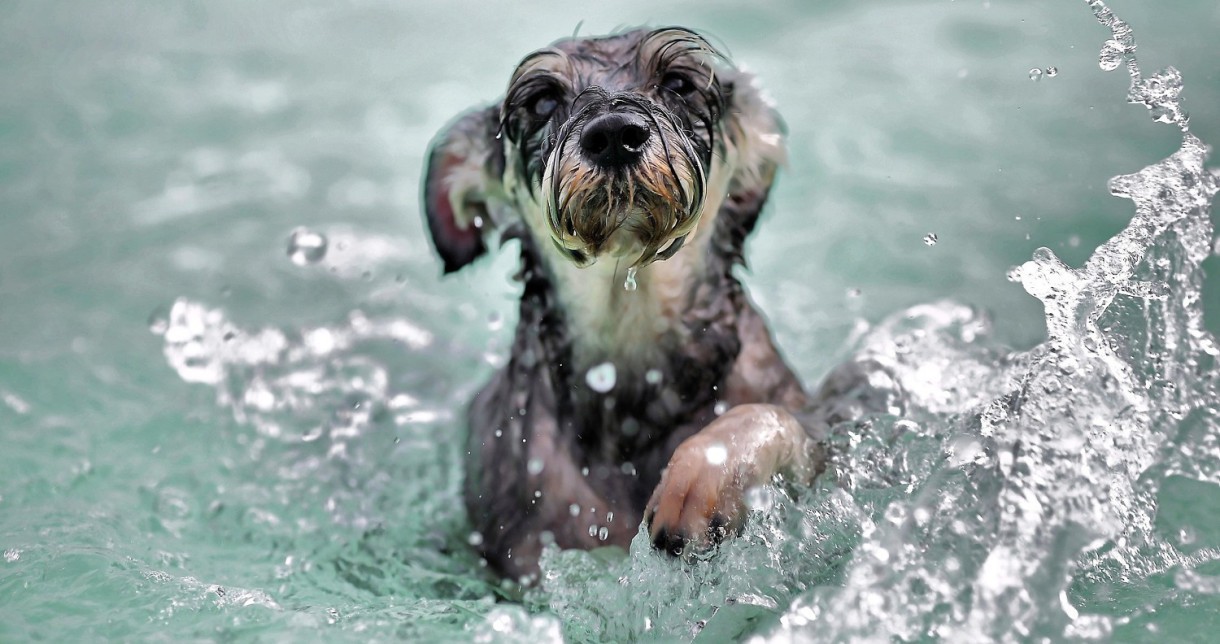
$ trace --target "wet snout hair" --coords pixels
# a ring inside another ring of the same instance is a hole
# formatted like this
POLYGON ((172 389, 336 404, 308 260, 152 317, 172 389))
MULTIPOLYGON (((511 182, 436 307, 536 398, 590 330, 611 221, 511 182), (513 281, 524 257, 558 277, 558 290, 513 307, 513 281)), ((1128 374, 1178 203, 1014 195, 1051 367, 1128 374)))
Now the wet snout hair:
POLYGON ((558 142, 547 155, 542 183, 546 218, 554 243, 579 265, 602 252, 615 233, 624 228, 642 247, 632 265, 638 266, 673 255, 696 226, 704 203, 706 155, 701 156, 672 112, 636 94, 625 92, 610 94, 596 85, 581 92, 590 99, 560 127, 555 137, 558 142))
POLYGON ((744 189, 765 192, 782 157, 782 125, 772 109, 759 97, 748 76, 737 70, 699 34, 683 28, 637 29, 602 38, 563 40, 526 56, 513 72, 503 101, 463 117, 446 129, 434 144, 425 179, 425 207, 432 236, 448 273, 485 252, 484 230, 523 222, 537 241, 557 250, 559 256, 581 267, 608 253, 636 268, 668 258, 680 250, 710 210, 714 214, 725 196, 744 189))

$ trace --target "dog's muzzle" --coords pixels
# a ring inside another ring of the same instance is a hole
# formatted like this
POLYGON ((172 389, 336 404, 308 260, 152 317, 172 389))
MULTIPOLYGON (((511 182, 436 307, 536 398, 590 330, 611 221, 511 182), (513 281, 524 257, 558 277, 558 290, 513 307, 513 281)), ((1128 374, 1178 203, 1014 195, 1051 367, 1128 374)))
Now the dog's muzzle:
POLYGON ((645 97, 628 93, 609 95, 594 88, 589 101, 573 110, 571 118, 559 129, 543 180, 547 220, 553 242, 578 265, 589 265, 603 254, 630 260, 630 266, 639 267, 672 256, 698 225, 704 202, 705 164, 670 112, 645 97))

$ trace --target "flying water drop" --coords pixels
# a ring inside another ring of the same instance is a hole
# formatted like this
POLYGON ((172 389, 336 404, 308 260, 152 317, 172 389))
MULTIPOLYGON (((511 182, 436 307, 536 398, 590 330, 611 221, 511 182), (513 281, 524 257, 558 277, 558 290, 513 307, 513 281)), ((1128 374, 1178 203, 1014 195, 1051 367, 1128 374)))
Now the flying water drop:
POLYGON ((936 233, 927 233, 923 238, 923 243, 929 247, 934 246, 938 243, 938 237, 936 233))
POLYGON ((290 235, 287 247, 287 253, 292 262, 298 266, 303 266, 316 263, 325 257, 328 247, 328 239, 322 234, 302 227, 294 230, 290 235))
POLYGON ((1104 43, 1099 56, 1099 67, 1104 71, 1112 71, 1118 68, 1122 61, 1126 48, 1123 44, 1116 40, 1111 39, 1104 43))
POLYGON ((590 388, 599 393, 606 393, 613 389, 616 383, 616 369, 613 363, 609 362, 604 362, 589 369, 586 373, 586 383, 590 388))

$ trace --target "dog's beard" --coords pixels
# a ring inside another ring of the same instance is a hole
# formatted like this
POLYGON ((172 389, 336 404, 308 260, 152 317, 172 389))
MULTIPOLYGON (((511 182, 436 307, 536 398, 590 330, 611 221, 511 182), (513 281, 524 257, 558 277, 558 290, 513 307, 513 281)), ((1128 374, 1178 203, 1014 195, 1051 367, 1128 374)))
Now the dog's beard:
POLYGON ((704 202, 705 171, 690 143, 668 127, 661 127, 660 137, 654 134, 639 162, 628 168, 605 170, 587 165, 576 151, 576 133, 569 133, 553 151, 542 181, 546 207, 546 218, 554 243, 579 265, 591 264, 600 255, 609 254, 638 268, 673 255, 698 225, 704 202))

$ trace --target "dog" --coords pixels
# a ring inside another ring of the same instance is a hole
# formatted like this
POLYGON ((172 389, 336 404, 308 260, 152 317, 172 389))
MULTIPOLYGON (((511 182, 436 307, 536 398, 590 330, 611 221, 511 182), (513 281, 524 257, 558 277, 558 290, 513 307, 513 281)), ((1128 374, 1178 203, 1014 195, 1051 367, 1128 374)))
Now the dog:
POLYGON ((654 547, 674 555, 705 549, 740 530, 747 514, 746 493, 778 475, 800 486, 824 469, 826 428, 869 407, 867 367, 854 363, 833 373, 818 395, 810 397, 777 350, 765 322, 733 274, 785 156, 784 124, 747 74, 734 68, 704 37, 683 27, 633 30, 605 37, 566 39, 528 55, 516 67, 501 102, 465 114, 441 131, 432 144, 423 179, 423 213, 445 273, 457 271, 487 252, 490 236, 520 242, 522 295, 511 357, 471 402, 464 499, 480 553, 498 574, 527 583, 537 579, 539 557, 545 545, 587 549, 608 545, 627 546, 645 521, 654 547))

